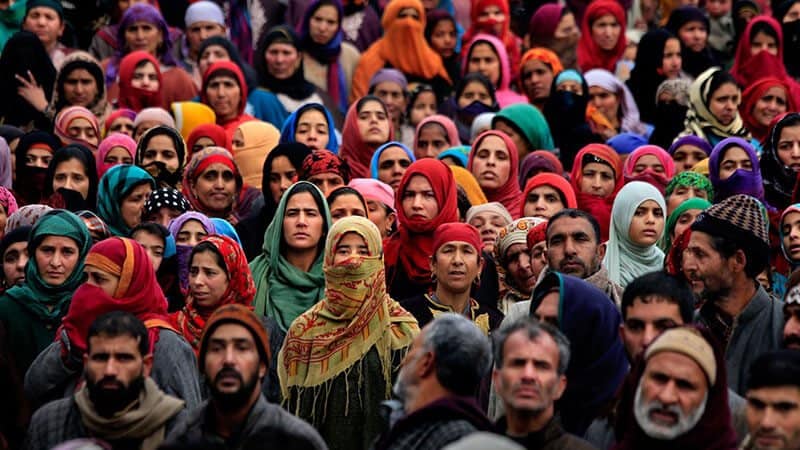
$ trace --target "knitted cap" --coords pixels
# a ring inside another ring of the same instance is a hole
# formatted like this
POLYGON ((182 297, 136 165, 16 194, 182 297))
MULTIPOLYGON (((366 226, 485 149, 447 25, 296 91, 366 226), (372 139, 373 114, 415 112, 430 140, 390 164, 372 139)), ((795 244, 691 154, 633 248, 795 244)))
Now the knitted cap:
POLYGON ((217 327, 223 324, 230 323, 240 324, 249 330, 253 337, 262 361, 268 368, 271 361, 271 356, 267 331, 258 316, 249 307, 239 304, 230 304, 222 306, 215 311, 208 320, 202 334, 199 353, 198 362, 201 373, 204 371, 204 361, 208 346, 208 341, 217 327))
POLYGON ((768 225, 764 208, 758 200, 751 196, 740 194, 728 198, 719 203, 712 206, 699 215, 691 227, 692 230, 705 232, 713 236, 728 237, 735 240, 739 240, 743 238, 751 238, 758 245, 769 246, 768 225))
POLYGON ((697 332, 689 328, 681 327, 683 328, 674 328, 666 331, 655 340, 645 351, 645 361, 649 361, 652 356, 662 352, 669 352, 678 353, 688 357, 695 361, 708 378, 709 384, 713 386, 716 380, 717 366, 713 349, 709 343, 697 332))

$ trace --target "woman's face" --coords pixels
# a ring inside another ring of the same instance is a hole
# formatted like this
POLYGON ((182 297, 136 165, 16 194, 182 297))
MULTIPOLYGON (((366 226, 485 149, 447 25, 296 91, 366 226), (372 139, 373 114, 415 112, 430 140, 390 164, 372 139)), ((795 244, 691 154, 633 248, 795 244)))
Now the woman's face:
POLYGON ((685 201, 691 198, 700 198, 708 200, 708 193, 703 189, 688 185, 680 185, 674 188, 672 193, 667 199, 667 213, 669 214, 685 201))
POLYGON ((800 260, 800 213, 796 212, 790 212, 785 215, 781 224, 781 228, 783 237, 783 245, 786 252, 791 258, 794 261, 800 260))
POLYGON ((493 252, 496 239, 501 229, 508 225, 508 222, 500 215, 490 211, 486 211, 477 214, 470 219, 469 224, 477 228, 480 234, 484 249, 488 252, 493 252))
POLYGON ((539 60, 533 59, 526 62, 523 66, 521 72, 522 82, 525 93, 528 97, 536 101, 545 101, 549 96, 550 91, 554 76, 553 70, 546 64, 539 60))
POLYGON ((665 43, 663 53, 661 70, 664 77, 669 79, 679 78, 682 66, 682 62, 680 40, 676 38, 669 38, 665 43))
POLYGON ((685 230, 688 229, 697 217, 703 210, 697 209, 691 209, 685 211, 681 213, 676 221, 674 229, 672 233, 671 238, 674 242, 678 237, 682 235, 685 230))
POLYGON ((452 57, 454 55, 457 42, 457 33, 453 22, 449 20, 440 20, 433 28, 430 40, 431 47, 436 52, 444 59, 452 57))
POLYGON ((388 141, 391 127, 388 116, 381 103, 377 101, 368 101, 363 104, 358 112, 357 119, 357 123, 361 139, 367 144, 374 146, 380 145, 388 141))
POLYGON ((768 89, 756 102, 752 110, 752 114, 757 123, 765 127, 769 127, 774 118, 788 111, 787 98, 787 94, 784 88, 779 86, 775 86, 768 89))
POLYGON ((344 194, 336 197, 333 202, 329 206, 332 219, 334 223, 346 217, 353 216, 367 217, 367 213, 360 199, 356 195, 350 194, 344 194))
POLYGON ((146 62, 135 69, 131 82, 132 87, 151 92, 157 92, 160 88, 160 84, 158 78, 158 73, 156 67, 150 62, 146 62))
POLYGON ((61 188, 69 189, 80 193, 83 199, 88 199, 90 184, 89 178, 84 165, 78 158, 72 158, 61 162, 55 168, 52 185, 53 192, 61 188))
POLYGON ((115 294, 119 284, 120 276, 114 274, 100 269, 91 265, 86 265, 84 268, 84 272, 87 276, 86 280, 86 284, 95 286, 103 290, 109 297, 114 298, 114 294, 115 294))
POLYGON ((4 284, 7 288, 12 286, 21 285, 25 280, 25 267, 29 259, 27 248, 27 241, 23 241, 10 244, 2 255, 3 272, 4 276, 4 284))
POLYGON ((150 138, 147 144, 146 149, 142 157, 142 165, 145 166, 154 162, 161 162, 165 164, 167 170, 171 172, 178 170, 180 163, 174 141, 168 136, 164 134, 160 134, 150 138))
POLYGON ((157 273, 163 260, 165 248, 165 243, 163 238, 157 235, 151 233, 145 230, 140 230, 132 235, 132 238, 144 248, 153 266, 153 270, 157 273))
POLYGON ((558 24, 554 33, 554 37, 557 39, 566 39, 572 37, 576 40, 580 35, 580 30, 576 23, 575 16, 570 12, 568 12, 562 16, 558 24))
POLYGON ((582 85, 579 82, 571 80, 567 80, 561 82, 557 85, 556 90, 560 92, 570 92, 577 95, 581 96, 584 94, 582 85))
POLYGON ((640 157, 636 160, 631 175, 634 176, 640 175, 649 170, 654 173, 664 175, 665 169, 662 163, 655 155, 648 154, 640 157))
POLYGON ((474 155, 472 163, 472 173, 476 178, 481 188, 490 190, 494 189, 498 189, 508 182, 511 170, 511 160, 508 148, 503 140, 497 136, 491 135, 485 137, 480 143, 474 155))
POLYGON ((781 131, 777 146, 777 154, 780 160, 784 165, 788 166, 795 172, 800 172, 800 125, 785 126, 781 131))
POLYGON ((140 50, 145 51, 154 56, 158 56, 158 50, 162 43, 164 38, 161 31, 158 26, 152 23, 144 21, 137 21, 127 27, 124 34, 126 46, 129 51, 135 51, 140 50))
POLYGON ((719 176, 720 180, 724 180, 730 177, 735 171, 740 169, 749 171, 753 170, 752 162, 747 152, 742 148, 738 146, 732 146, 725 150, 721 160, 719 171, 719 176))
POLYGON ((492 46, 487 43, 477 43, 472 49, 467 62, 467 73, 477 72, 482 74, 490 80, 494 86, 498 86, 501 75, 501 66, 499 57, 492 46))
POLYGON ((414 175, 410 179, 401 195, 401 206, 406 217, 410 220, 432 220, 439 214, 439 207, 435 192, 427 178, 421 175, 414 175))
POLYGON ((465 108, 473 102, 478 101, 487 106, 491 106, 492 104, 491 94, 485 85, 478 81, 472 81, 465 86, 461 94, 458 98, 458 106, 461 108, 465 108))
MULTIPOLYGON (((191 150, 192 154, 202 151, 203 149, 218 145, 209 137, 199 137, 194 143, 191 150)), ((240 130, 238 128, 234 133, 232 140, 232 145, 235 149, 244 146, 244 140, 240 130)))
POLYGON ((752 56, 762 51, 766 51, 774 56, 778 56, 778 45, 775 38, 763 32, 758 32, 751 38, 750 47, 752 56))
POLYGON ((133 164, 133 159, 127 149, 120 146, 116 146, 111 149, 106 155, 103 162, 109 166, 124 164, 133 164))
POLYGON ((205 92, 209 105, 214 111, 218 120, 229 120, 238 117, 242 100, 242 92, 237 80, 229 76, 214 76, 207 84, 205 92))
POLYGON ((133 189, 130 194, 123 199, 120 206, 120 213, 124 223, 130 228, 132 228, 141 223, 142 218, 142 214, 144 210, 144 204, 152 191, 150 184, 141 184, 133 189))
POLYGON ((233 204, 236 191, 236 181, 234 172, 226 165, 221 163, 214 163, 207 167, 193 182, 192 189, 194 194, 200 203, 210 210, 215 212, 222 213, 231 208, 233 204))
POLYGON ((283 220, 283 236, 290 251, 301 252, 316 249, 322 238, 324 223, 324 218, 316 203, 312 194, 308 192, 299 192, 288 199, 283 220))
POLYGON ((591 26, 591 33, 593 41, 603 50, 609 51, 614 49, 620 37, 621 31, 621 25, 614 16, 610 14, 606 14, 596 19, 591 26))
POLYGON ((367 244, 363 237, 357 233, 353 232, 348 232, 344 234, 336 245, 334 249, 333 265, 338 265, 352 258, 363 257, 370 256, 370 252, 367 244))
POLYGON ((202 224, 202 223, 197 220, 191 219, 185 222, 179 230, 176 239, 176 244, 189 246, 192 247, 196 246, 202 239, 208 235, 208 233, 202 224))
POLYGON ((92 103, 98 94, 98 87, 95 79, 88 70, 81 68, 76 68, 66 75, 63 82, 63 88, 65 100, 69 105, 86 107, 92 103))
POLYGON ((330 193, 336 189, 345 185, 344 179, 340 174, 332 172, 326 172, 324 173, 319 173, 309 176, 307 181, 311 182, 321 190, 323 194, 323 196, 327 198, 330 193))
POLYGON ((800 19, 800 3, 795 3, 791 6, 789 10, 786 14, 783 19, 783 23, 789 23, 800 19))
POLYGON ((297 121, 295 129, 295 141, 304 144, 309 147, 312 151, 325 149, 329 142, 330 138, 327 120, 324 114, 320 111, 316 109, 310 108, 301 114, 297 121))
POLYGON ((409 119, 411 125, 415 127, 417 125, 426 118, 432 115, 436 114, 437 108, 436 96, 433 92, 427 91, 419 94, 416 98, 410 112, 409 119))
POLYGON ((396 191, 404 174, 411 163, 410 158, 403 149, 397 146, 392 146, 381 152, 378 162, 378 179, 383 182, 389 185, 396 191))
POLYGON ((526 217, 538 217, 548 219, 566 207, 561 199, 560 192, 550 185, 542 185, 531 190, 525 199, 523 214, 526 217))
POLYGON ((30 8, 25 17, 23 24, 23 29, 31 32, 37 35, 37 36, 46 48, 56 44, 58 38, 62 36, 65 26, 63 21, 55 9, 43 6, 30 8))
POLYGON ((274 43, 269 45, 264 55, 267 65, 267 69, 272 76, 279 80, 284 80, 290 78, 299 68, 302 60, 302 56, 293 45, 282 43, 274 43))
POLYGON ((482 23, 489 22, 493 23, 491 30, 495 36, 500 36, 503 31, 504 25, 507 19, 506 15, 499 6, 493 5, 484 7, 478 14, 477 22, 482 23))
POLYGON ((429 122, 422 127, 419 132, 417 138, 417 145, 414 150, 416 159, 427 158, 435 158, 443 151, 449 147, 448 137, 443 126, 433 122, 429 122))
POLYGON ((598 86, 591 86, 589 89, 589 100, 607 119, 613 123, 616 123, 619 119, 619 113, 620 103, 619 96, 615 93, 602 88, 598 86))
POLYGON ((47 168, 51 160, 52 160, 53 152, 42 148, 31 148, 26 151, 26 166, 31 167, 47 168))
POLYGON ((278 204, 284 192, 293 184, 297 181, 298 176, 296 168, 292 164, 288 157, 284 156, 279 156, 273 159, 269 177, 269 187, 274 203, 278 204))
POLYGON ((332 5, 327 4, 320 7, 311 15, 309 25, 309 33, 313 42, 319 45, 325 45, 333 39, 338 29, 339 23, 339 17, 338 10, 332 5))
POLYGON ((218 305, 229 286, 229 278, 224 268, 219 265, 217 256, 210 251, 203 251, 193 255, 191 259, 189 271, 189 286, 190 294, 195 302, 200 306, 206 308, 212 308, 218 305))
POLYGON ((616 181, 614 171, 607 164, 591 162, 583 166, 582 171, 582 177, 580 183, 580 188, 581 192, 604 197, 610 195, 614 190, 616 181))
POLYGON ((134 130, 133 121, 127 117, 119 117, 110 124, 108 132, 110 133, 114 132, 124 134, 132 138, 134 130))
POLYGON ((739 89, 734 83, 725 83, 718 88, 711 96, 709 104, 709 109, 713 116, 724 126, 730 125, 736 118, 741 98, 739 89))
POLYGON ((221 61, 230 61, 230 56, 226 48, 220 45, 210 45, 205 49, 201 55, 198 64, 200 74, 204 74, 208 68, 216 62, 221 61))
POLYGON ((694 52, 700 52, 706 47, 708 36, 708 31, 704 23, 699 21, 692 21, 683 25, 678 31, 678 36, 684 46, 685 46, 694 52))
POLYGON ((148 222, 154 222, 168 228, 170 222, 174 219, 181 215, 184 212, 171 207, 166 206, 162 206, 162 207, 152 211, 145 217, 143 221, 148 222))
POLYGON ((370 199, 366 199, 368 212, 367 210, 369 220, 378 227, 381 233, 381 237, 384 238, 388 237, 392 231, 393 225, 396 219, 396 213, 389 211, 387 207, 381 201, 370 199))
POLYGON ((663 210, 655 200, 647 200, 639 205, 632 218, 629 230, 629 239, 636 245, 643 247, 654 245, 661 238, 665 223, 665 214, 663 210))
POLYGON ((48 235, 42 241, 35 251, 34 257, 37 269, 39 275, 45 283, 55 286, 60 285, 65 282, 75 269, 80 258, 79 251, 76 241, 70 238, 62 236, 48 235))
POLYGON ((707 156, 703 150, 695 146, 686 144, 678 147, 673 154, 672 158, 675 163, 676 173, 678 173, 691 170, 695 165, 707 157, 707 156))
POLYGON ((85 141, 95 146, 96 147, 99 142, 99 137, 92 123, 88 119, 82 118, 76 118, 69 123, 66 131, 71 138, 85 141))

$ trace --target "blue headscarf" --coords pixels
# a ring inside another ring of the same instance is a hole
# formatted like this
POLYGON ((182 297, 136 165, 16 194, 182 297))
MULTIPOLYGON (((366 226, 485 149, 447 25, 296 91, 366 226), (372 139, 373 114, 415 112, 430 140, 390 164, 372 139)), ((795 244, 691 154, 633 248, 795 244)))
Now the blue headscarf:
POLYGON ((210 219, 216 234, 222 235, 230 238, 237 242, 241 246, 241 242, 237 232, 235 229, 227 220, 219 218, 212 218, 210 219))
POLYGON ((461 146, 451 147, 443 151, 437 155, 437 159, 442 160, 447 157, 454 159, 462 168, 467 168, 468 162, 468 158, 470 146, 461 146))
POLYGON ((338 144, 334 122, 333 118, 329 111, 322 105, 318 103, 309 103, 304 105, 288 116, 284 122, 281 131, 279 144, 296 143, 295 134, 298 121, 304 112, 313 109, 321 112, 325 115, 328 127, 329 137, 328 143, 325 148, 338 155, 338 144))
POLYGON ((379 160, 382 153, 389 148, 394 147, 398 147, 402 149, 407 154, 410 159, 412 163, 416 161, 413 151, 403 144, 399 142, 395 141, 391 141, 377 148, 371 160, 370 164, 370 168, 371 178, 378 179, 379 160))

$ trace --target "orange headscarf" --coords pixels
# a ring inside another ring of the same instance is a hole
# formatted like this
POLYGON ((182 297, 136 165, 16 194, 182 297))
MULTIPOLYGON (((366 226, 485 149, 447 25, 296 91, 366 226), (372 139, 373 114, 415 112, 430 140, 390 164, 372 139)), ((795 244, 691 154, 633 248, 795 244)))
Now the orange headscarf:
POLYGON ((519 80, 519 87, 521 92, 525 92, 523 85, 522 73, 525 65, 528 61, 537 60, 546 64, 551 68, 554 77, 561 73, 564 69, 564 68, 558 56, 551 50, 541 47, 537 47, 529 50, 523 55, 518 68, 519 80))

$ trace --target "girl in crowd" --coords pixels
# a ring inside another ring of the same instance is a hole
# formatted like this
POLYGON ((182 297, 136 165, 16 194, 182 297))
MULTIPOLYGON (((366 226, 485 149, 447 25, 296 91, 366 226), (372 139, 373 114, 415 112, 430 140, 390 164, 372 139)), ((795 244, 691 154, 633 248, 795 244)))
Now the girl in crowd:
POLYGON ((87 147, 96 153, 100 138, 100 131, 99 124, 96 117, 86 108, 79 106, 72 106, 64 109, 56 116, 54 126, 54 132, 61 140, 64 145, 73 144, 79 144, 87 147))
POLYGON ((276 219, 271 222, 265 234, 263 252, 251 262, 250 266, 256 285, 255 312, 275 319, 282 331, 286 332, 295 319, 323 298, 325 283, 323 269, 324 243, 332 223, 327 204, 320 190, 310 183, 301 181, 292 185, 282 197, 275 213, 276 219))
POLYGON ((287 118, 282 127, 280 139, 281 143, 297 142, 303 144, 314 150, 326 149, 338 155, 339 145, 333 117, 323 104, 315 103, 309 103, 300 107, 287 118))
POLYGON ((214 110, 217 124, 223 127, 229 140, 231 139, 237 127, 245 122, 256 120, 253 116, 245 113, 248 95, 247 87, 244 76, 239 68, 233 61, 220 61, 211 65, 203 75, 203 84, 201 92, 201 101, 208 105, 214 110))
POLYGON ((683 201, 669 213, 666 222, 665 232, 662 240, 663 244, 659 247, 665 251, 669 250, 674 242, 688 229, 700 213, 711 206, 711 203, 706 199, 698 197, 693 197, 683 201))
POLYGON ((672 144, 667 151, 672 157, 675 167, 676 173, 679 173, 692 170, 695 165, 708 158, 712 150, 712 146, 704 139, 693 135, 688 135, 676 139, 672 144))
POLYGON ((745 127, 738 110, 741 98, 741 91, 731 75, 714 66, 700 74, 690 86, 690 106, 686 116, 685 129, 680 135, 693 135, 706 140, 712 145, 716 145, 722 140, 729 137, 738 137, 750 140, 750 133, 745 127))
POLYGON ((742 138, 727 138, 718 143, 714 148, 709 158, 709 178, 714 189, 714 202, 717 203, 733 195, 744 194, 754 197, 764 202, 764 187, 758 157, 752 146, 742 138))
POLYGON ((657 188, 660 192, 664 192, 667 185, 673 177, 675 173, 674 163, 670 155, 665 151, 659 147, 652 145, 645 145, 634 150, 626 160, 623 169, 623 175, 626 183, 633 181, 643 181, 649 183, 657 188))
POLYGON ((367 216, 378 228, 381 234, 381 238, 387 238, 396 231, 397 214, 394 208, 395 202, 394 190, 388 185, 376 179, 366 178, 357 178, 350 181, 349 186, 359 192, 366 202, 367 210, 367 216))
POLYGON ((560 151, 560 160, 565 170, 570 171, 576 153, 586 145, 592 142, 600 141, 599 137, 595 136, 586 120, 586 113, 589 102, 589 88, 584 78, 577 70, 567 69, 555 77, 548 101, 544 107, 544 115, 548 122, 554 144, 560 151))
POLYGON ((459 34, 459 26, 451 14, 445 10, 439 9, 428 11, 426 19, 426 24, 424 32, 426 40, 431 49, 438 53, 441 59, 447 73, 453 83, 457 83, 460 78, 460 65, 459 56, 457 51, 460 43, 459 34))
POLYGON ((609 236, 609 226, 611 219, 611 212, 617 193, 621 188, 623 184, 622 164, 617 154, 612 148, 602 144, 589 144, 576 155, 573 165, 570 180, 578 202, 578 208, 587 212, 595 217, 600 225, 601 235, 601 241, 607 240, 609 236))
POLYGON ((714 191, 711 182, 707 177, 696 172, 689 171, 676 174, 666 187, 665 193, 665 197, 667 204, 667 215, 671 214, 678 206, 688 199, 697 197, 712 202, 714 199, 714 191))
POLYGON ((228 143, 227 135, 224 128, 214 123, 210 124, 204 124, 196 126, 186 140, 187 158, 191 158, 194 152, 198 152, 207 147, 215 146, 220 147, 226 147, 228 143))
POLYGON ((616 65, 624 53, 627 43, 624 32, 626 28, 626 19, 624 10, 619 3, 609 0, 600 0, 592 2, 585 12, 581 26, 581 36, 577 49, 577 60, 579 68, 584 72, 594 69, 603 69, 612 73, 616 72, 616 65))
POLYGON ((158 60, 146 51, 141 50, 132 52, 121 59, 119 71, 119 94, 116 105, 121 108, 127 108, 137 112, 149 107, 165 107, 164 96, 162 88, 164 81, 158 60))
POLYGON ((517 149, 520 162, 534 150, 554 150, 555 146, 547 122, 539 109, 529 104, 515 104, 501 109, 492 119, 493 129, 503 132, 513 141, 517 149))
POLYGON ((659 270, 663 267, 664 254, 657 246, 663 235, 666 215, 666 206, 661 192, 649 183, 634 181, 625 185, 619 192, 613 205, 609 239, 603 264, 608 270, 610 280, 624 288, 630 282, 643 274, 659 270))
POLYGON ((530 178, 541 173, 551 173, 561 175, 565 173, 563 165, 556 155, 550 151, 542 150, 537 150, 524 158, 520 165, 520 174, 519 179, 521 188, 524 188, 530 178))
MULTIPOLYGON (((468 211, 466 217, 466 222, 477 228, 480 234, 483 245, 483 249, 486 254, 492 255, 494 250, 495 243, 500 230, 512 222, 512 217, 503 205, 498 202, 490 202, 482 205, 472 206, 468 211)), ((490 257, 491 261, 487 261, 487 263, 495 263, 490 257)))
POLYGON ((674 79, 681 76, 681 43, 679 39, 668 31, 663 29, 646 32, 640 40, 637 51, 635 65, 631 72, 631 76, 627 83, 640 112, 641 119, 647 123, 653 124, 656 119, 656 92, 660 84, 667 79, 674 79))
POLYGON ((427 158, 436 158, 440 153, 448 148, 455 146, 460 145, 460 141, 457 128, 454 122, 446 116, 435 114, 420 121, 417 126, 414 138, 414 154, 416 159, 427 158))
POLYGON ((75 212, 83 210, 94 210, 97 197, 98 183, 97 171, 95 165, 95 157, 88 148, 77 144, 71 144, 59 149, 55 152, 47 170, 45 188, 45 195, 52 196, 54 193, 61 197, 60 203, 51 197, 51 205, 60 207, 75 212))
POLYGON ((128 165, 118 165, 108 170, 101 179, 97 195, 97 213, 107 225, 114 236, 126 237, 130 235, 130 230, 141 222, 144 204, 150 194, 156 187, 156 183, 148 173, 139 167, 128 165))
POLYGON ((262 178, 263 164, 268 153, 278 144, 280 137, 280 132, 274 125, 264 122, 255 120, 240 124, 233 134, 231 149, 234 159, 242 174, 243 182, 249 186, 262 186, 262 178))
POLYGON ((761 78, 768 76, 774 77, 789 84, 793 90, 791 96, 795 96, 798 85, 787 73, 783 63, 783 36, 780 24, 770 16, 758 16, 749 22, 738 44, 733 65, 730 72, 741 87, 748 87, 761 78))
POLYGON ((462 54, 462 70, 464 75, 475 72, 479 72, 489 79, 494 87, 497 101, 501 108, 516 103, 527 103, 527 98, 511 90, 513 74, 505 46, 500 40, 491 35, 479 33, 466 45, 462 54))
MULTIPOLYGON (((472 129, 475 119, 485 113, 493 113, 499 110, 494 86, 488 78, 482 74, 477 72, 466 74, 456 86, 453 97, 445 103, 445 108, 456 123, 461 143, 471 143, 473 139, 472 129)), ((490 127, 491 117, 487 121, 490 127)))
POLYGON ((796 184, 797 174, 800 170, 800 114, 794 112, 784 115, 776 121, 767 138, 763 142, 764 148, 760 159, 761 175, 763 179, 765 199, 769 204, 779 209, 786 208, 792 201, 792 195, 796 184))
POLYGON ((436 114, 438 109, 439 101, 432 87, 426 84, 418 84, 416 87, 412 88, 409 94, 408 102, 404 122, 411 128, 415 130, 422 121, 427 118, 436 114))
POLYGON ((672 11, 665 28, 681 41, 681 69, 694 79, 710 68, 718 65, 717 59, 708 44, 709 20, 703 11, 695 6, 682 6, 672 11))
POLYGON ((572 187, 569 183, 561 174, 547 173, 541 173, 532 177, 527 183, 523 190, 522 197, 524 201, 521 212, 521 217, 537 217, 548 219, 563 209, 568 208, 577 208, 577 200, 572 187))
MULTIPOLYGON (((25 282, 25 270, 29 257, 27 251, 27 246, 28 238, 31 228, 30 226, 23 226, 5 232, 3 237, 0 241, 0 256, 2 263, 3 273, 2 284, 2 291, 4 292, 13 287, 21 285, 25 282)), ((10 211, 10 207, 5 209, 10 211)))
POLYGON ((138 141, 145 132, 154 127, 161 125, 169 127, 177 130, 176 122, 169 112, 162 108, 156 107, 149 108, 146 108, 138 112, 133 123, 134 129, 132 137, 138 141))
POLYGON ((135 111, 125 108, 120 108, 110 113, 106 119, 104 125, 104 136, 107 136, 112 133, 118 133, 125 134, 132 137, 133 136, 134 128, 133 124, 136 118, 137 113, 135 111))
POLYGON ((177 272, 181 294, 184 298, 189 289, 189 264, 192 250, 203 238, 216 232, 214 225, 206 215, 195 211, 187 211, 171 221, 167 229, 175 242, 176 252, 177 272))
POLYGON ((350 216, 354 216, 367 217, 367 205, 365 199, 358 191, 351 187, 347 186, 341 186, 330 192, 326 199, 330 210, 333 223, 350 216))
POLYGON ((104 72, 98 61, 88 53, 81 51, 74 51, 66 56, 57 75, 52 99, 53 111, 57 113, 67 106, 83 106, 91 111, 102 122, 111 112, 111 107, 106 100, 106 88, 104 80, 104 72))
POLYGON ((153 191, 145 203, 143 214, 143 220, 146 222, 155 222, 165 227, 169 226, 170 221, 185 212, 192 209, 188 202, 178 190, 171 188, 159 188, 153 191))
POLYGON ((516 68, 520 66, 521 52, 521 39, 511 32, 510 25, 512 18, 510 13, 509 2, 493 0, 477 0, 470 6, 470 27, 465 33, 462 39, 463 42, 470 42, 478 34, 487 34, 495 37, 502 42, 509 60, 510 67, 516 68))
POLYGON ((764 77, 746 86, 742 96, 742 100, 739 110, 746 127, 758 142, 763 142, 768 139, 771 125, 773 120, 789 111, 797 111, 797 102, 788 83, 774 77, 764 77))
POLYGON ((780 218, 780 226, 779 230, 781 242, 781 249, 783 254, 793 271, 800 265, 800 204, 792 204, 783 212, 780 218))
POLYGON ((389 238, 385 244, 387 277, 387 284, 392 297, 402 299, 427 292, 431 282, 430 259, 433 253, 433 233, 440 224, 458 221, 456 186, 452 172, 445 164, 437 160, 427 158, 415 162, 408 167, 397 189, 396 198, 399 226, 398 232, 389 238))
POLYGON ((20 205, 38 204, 43 202, 46 198, 44 194, 46 183, 46 172, 55 151, 62 146, 57 137, 45 131, 31 131, 20 138, 15 154, 15 176, 13 186, 13 190, 20 205))
POLYGON ((373 156, 379 147, 394 139, 394 131, 387 108, 378 97, 368 95, 359 100, 351 106, 348 112, 342 132, 342 146, 340 152, 342 158, 349 164, 353 177, 363 178, 369 176, 369 165, 373 156))
POLYGON ((639 111, 635 101, 629 89, 616 77, 612 73, 602 69, 593 69, 584 74, 589 90, 589 102, 600 113, 607 123, 600 123, 592 121, 596 132, 607 140, 620 133, 627 132, 647 136, 653 131, 640 121, 639 111))
POLYGON ((120 133, 114 133, 106 137, 100 144, 95 159, 95 164, 97 171, 97 178, 102 177, 108 169, 116 165, 123 164, 133 164, 137 146, 136 141, 127 135, 120 133))
POLYGON ((485 132, 478 136, 473 144, 470 154, 468 169, 475 177, 489 201, 497 201, 503 204, 513 217, 519 217, 523 203, 518 178, 518 153, 514 144, 508 136, 501 132, 492 130, 485 132))
POLYGON ((563 66, 555 53, 546 48, 532 48, 524 54, 520 64, 519 85, 520 89, 527 97, 530 103, 541 111, 548 99, 554 78, 563 70, 563 66))
POLYGON ((135 156, 136 165, 146 170, 155 180, 158 186, 176 188, 180 187, 181 174, 186 158, 186 146, 179 132, 174 127, 158 125, 149 129, 139 138, 135 156))
POLYGON ((371 177, 389 185, 396 191, 399 186, 404 174, 408 168, 416 159, 413 152, 400 142, 393 141, 380 146, 373 155, 370 164, 370 173, 371 177))
POLYGON ((555 4, 544 4, 533 14, 528 25, 528 32, 526 36, 526 43, 529 48, 541 47, 549 49, 556 53, 564 68, 575 69, 577 64, 576 58, 577 46, 581 33, 576 21, 575 15, 565 5, 555 4))

